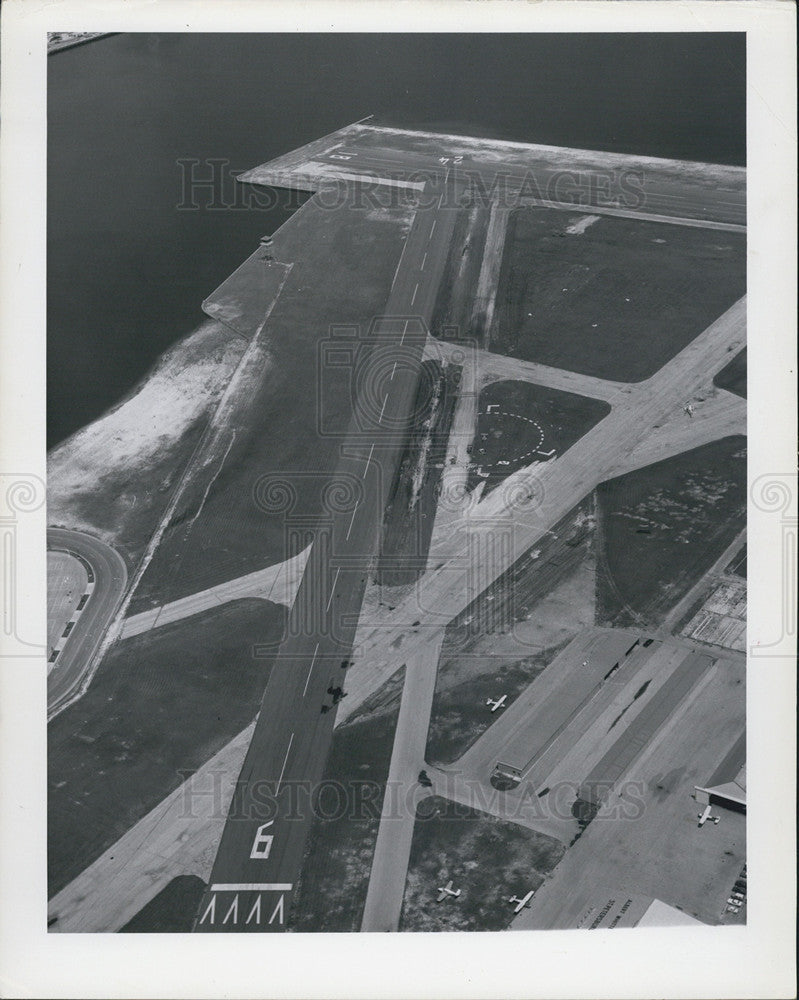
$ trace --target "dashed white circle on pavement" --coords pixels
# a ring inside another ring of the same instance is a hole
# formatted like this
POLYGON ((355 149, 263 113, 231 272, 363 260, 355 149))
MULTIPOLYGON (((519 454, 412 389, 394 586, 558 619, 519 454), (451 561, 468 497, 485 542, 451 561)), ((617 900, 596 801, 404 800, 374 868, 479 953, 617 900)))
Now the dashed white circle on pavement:
POLYGON ((539 422, 534 419, 518 413, 502 410, 490 411, 486 409, 478 415, 484 418, 503 417, 521 421, 535 428, 538 435, 538 441, 526 451, 515 456, 511 459, 498 459, 488 467, 492 468, 500 464, 507 465, 511 462, 525 462, 532 459, 542 448, 545 440, 545 433, 539 422))

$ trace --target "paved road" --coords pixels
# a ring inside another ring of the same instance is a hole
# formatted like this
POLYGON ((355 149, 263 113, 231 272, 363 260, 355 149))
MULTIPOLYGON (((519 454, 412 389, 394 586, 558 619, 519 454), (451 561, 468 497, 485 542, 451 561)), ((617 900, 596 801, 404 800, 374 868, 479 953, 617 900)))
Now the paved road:
POLYGON ((405 440, 405 430, 416 392, 419 366, 428 331, 414 317, 430 320, 457 213, 445 204, 445 177, 428 187, 429 197, 415 215, 394 280, 384 321, 361 346, 358 405, 333 482, 361 482, 362 488, 317 536, 290 615, 288 636, 282 644, 265 692, 260 716, 242 771, 216 858, 210 885, 197 912, 195 931, 262 932, 283 929, 313 816, 307 797, 322 777, 337 712, 321 708, 333 704, 330 690, 345 685, 346 674, 341 665, 349 657, 369 566, 376 548, 385 505, 405 440))
POLYGON ((459 364, 474 363, 479 371, 479 384, 481 388, 490 382, 508 379, 524 381, 611 402, 627 387, 628 383, 607 380, 487 351, 482 349, 467 347, 454 342, 434 341, 428 346, 426 355, 434 359, 456 360, 459 364))
POLYGON ((80 532, 57 528, 49 528, 47 534, 48 548, 73 554, 90 566, 94 576, 94 588, 55 664, 48 676, 48 719, 66 707, 80 692, 82 685, 90 674, 96 652, 107 627, 121 601, 127 582, 127 569, 120 555, 104 542, 80 532))
POLYGON ((418 776, 424 765, 425 748, 435 689, 439 657, 444 635, 443 629, 429 635, 427 644, 408 660, 383 806, 361 926, 362 931, 397 931, 401 914, 404 890, 414 831, 417 802, 428 793, 418 783, 418 776))
POLYGON ((119 638, 124 639, 223 605, 231 601, 254 597, 291 607, 294 600, 308 558, 309 547, 287 560, 236 578, 150 610, 127 617, 121 627, 119 638))

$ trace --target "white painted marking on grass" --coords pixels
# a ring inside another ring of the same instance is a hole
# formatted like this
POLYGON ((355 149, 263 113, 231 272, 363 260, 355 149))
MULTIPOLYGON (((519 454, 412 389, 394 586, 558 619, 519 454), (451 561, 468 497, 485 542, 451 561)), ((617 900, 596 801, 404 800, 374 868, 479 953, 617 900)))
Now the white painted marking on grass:
POLYGON ((319 643, 317 643, 314 652, 308 672, 303 692, 303 698, 307 692, 308 686, 313 668, 318 651, 319 643))
POLYGON ((348 529, 346 536, 346 539, 349 539, 352 528, 354 521, 355 516, 357 511, 358 503, 356 503, 355 507, 354 507, 351 520, 348 529))
POLYGON ((326 611, 329 611, 335 589, 341 569, 339 567, 336 572, 333 585, 331 589, 326 607, 326 611))
POLYGON ((289 754, 293 741, 294 733, 292 733, 289 742, 283 764, 277 784, 275 792, 276 796, 279 791, 280 787, 283 777, 289 754))

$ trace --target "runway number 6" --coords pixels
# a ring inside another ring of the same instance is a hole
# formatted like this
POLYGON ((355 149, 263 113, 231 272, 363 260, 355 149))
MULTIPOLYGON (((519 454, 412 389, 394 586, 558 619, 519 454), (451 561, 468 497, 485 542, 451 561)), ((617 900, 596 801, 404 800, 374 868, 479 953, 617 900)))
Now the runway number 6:
POLYGON ((270 834, 263 832, 274 823, 274 819, 265 823, 258 828, 253 844, 250 855, 250 859, 265 859, 269 857, 274 837, 270 834))

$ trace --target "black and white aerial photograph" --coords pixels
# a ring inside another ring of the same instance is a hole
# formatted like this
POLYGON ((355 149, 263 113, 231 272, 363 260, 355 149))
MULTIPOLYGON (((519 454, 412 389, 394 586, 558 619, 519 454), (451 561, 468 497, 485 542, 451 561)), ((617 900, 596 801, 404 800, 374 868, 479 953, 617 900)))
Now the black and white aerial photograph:
MULTIPOLYGON (((46 645, 23 653, 47 697, 28 724, 42 735, 43 861, 38 933, 63 957, 95 935, 125 935, 140 957, 168 936, 195 955, 224 946, 196 935, 270 935, 248 954, 281 955, 275 935, 307 935, 307 965, 362 935, 437 933, 428 955, 452 941, 504 957, 568 940, 571 964, 604 941, 633 955, 659 932, 698 943, 714 929, 731 953, 744 942, 768 847, 750 848, 748 786, 763 824, 789 827, 792 807, 747 780, 749 680, 790 669, 791 615, 781 639, 747 624, 749 572, 764 571, 763 547, 796 552, 796 475, 755 478, 748 434, 752 338, 783 340, 751 305, 751 228, 761 201, 747 177, 754 119, 747 27, 713 30, 711 19, 635 30, 514 30, 505 19, 466 31, 454 9, 435 30, 394 17, 391 30, 332 30, 316 17, 300 30, 241 30, 218 16, 216 30, 148 29, 44 32, 46 190, 35 191, 43 218, 41 313, 46 319, 46 475, 21 498, 12 476, 3 513, 9 532, 39 503, 46 582, 46 645), (754 504, 772 535, 747 525, 754 504)), ((520 963, 515 996, 596 996, 585 965, 546 985, 520 963)), ((613 996, 650 995, 678 955, 660 944, 649 984, 631 972, 613 996)), ((455 971, 439 971, 425 995, 472 996, 455 971)), ((354 974, 349 996, 386 995, 401 984, 354 974)), ((719 979, 719 996, 754 996, 755 975, 719 979)), ((771 301, 773 324, 793 312, 771 301)), ((28 649, 17 621, 5 634, 28 649)))

